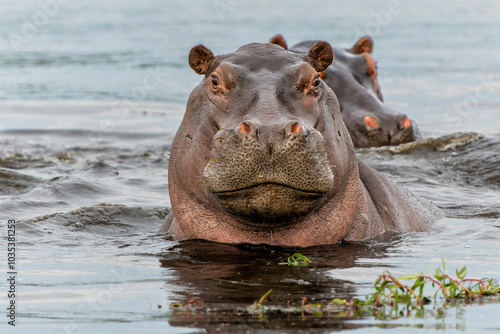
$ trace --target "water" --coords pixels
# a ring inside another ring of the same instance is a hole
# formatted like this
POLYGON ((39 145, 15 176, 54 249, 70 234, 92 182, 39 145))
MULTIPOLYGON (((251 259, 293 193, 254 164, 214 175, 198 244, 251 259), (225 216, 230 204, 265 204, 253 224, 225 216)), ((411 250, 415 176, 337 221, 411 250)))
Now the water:
MULTIPOLYGON (((167 332, 174 333, 229 332, 331 332, 341 330, 380 332, 396 327, 399 333, 422 330, 475 332, 500 329, 496 316, 500 311, 500 303, 493 301, 447 308, 444 315, 432 308, 422 317, 352 317, 279 315, 260 318, 244 311, 272 287, 268 305, 300 305, 302 297, 325 304, 333 298, 364 297, 378 275, 388 268, 394 275, 437 269, 443 256, 450 271, 467 264, 469 276, 500 278, 499 254, 500 218, 500 132, 498 127, 500 50, 497 40, 499 4, 493 1, 400 2, 396 10, 385 1, 318 2, 282 1, 180 1, 174 2, 68 1, 64 3, 8 0, 0 5, 0 198, 2 235, 10 218, 17 221, 18 304, 17 325, 14 329, 1 320, 2 332, 23 333, 167 332), (167 185, 168 151, 190 92, 200 79, 186 64, 190 47, 202 42, 216 54, 230 52, 244 44, 257 41, 264 42, 277 33, 283 34, 290 45, 305 39, 324 39, 345 48, 367 33, 375 39, 374 57, 379 63, 379 79, 386 102, 399 111, 407 114, 418 123, 424 139, 445 137, 439 141, 394 152, 384 149, 358 151, 359 158, 441 208, 447 216, 430 231, 357 244, 325 246, 303 251, 314 262, 307 268, 289 268, 278 264, 292 253, 288 250, 237 247, 198 242, 176 243, 156 233, 170 207, 167 185), (186 304, 192 296, 205 303, 205 312, 189 313, 169 307, 174 301, 186 304), (447 147, 456 138, 461 143, 447 147)), ((1 305, 7 305, 5 280, 1 287, 1 305)))

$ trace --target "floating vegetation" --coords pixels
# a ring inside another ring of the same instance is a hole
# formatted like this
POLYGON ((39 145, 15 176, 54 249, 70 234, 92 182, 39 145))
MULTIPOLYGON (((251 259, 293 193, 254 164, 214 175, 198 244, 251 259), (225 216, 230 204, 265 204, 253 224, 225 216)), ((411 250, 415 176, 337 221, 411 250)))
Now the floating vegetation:
POLYGON ((287 261, 279 263, 281 265, 285 265, 299 267, 306 266, 311 262, 307 257, 300 253, 294 253, 292 256, 288 257, 287 261))
POLYGON ((438 268, 433 276, 427 273, 411 274, 395 278, 387 269, 376 280, 374 284, 374 292, 367 294, 364 299, 353 298, 349 300, 336 298, 326 304, 316 303, 308 305, 306 296, 302 299, 300 307, 293 307, 289 305, 285 308, 273 307, 264 307, 263 302, 268 298, 272 291, 268 291, 259 301, 248 307, 248 312, 259 313, 278 310, 290 314, 299 313, 303 315, 307 314, 320 315, 333 312, 354 316, 369 315, 387 314, 387 307, 392 308, 388 311, 401 315, 400 308, 406 310, 407 315, 411 315, 413 310, 419 313, 425 312, 424 305, 433 303, 431 297, 424 295, 424 287, 431 285, 435 292, 433 296, 434 303, 438 303, 439 294, 444 302, 443 307, 465 303, 470 303, 476 301, 480 301, 483 296, 498 296, 500 292, 500 286, 498 280, 490 278, 466 278, 467 271, 465 266, 456 271, 456 278, 451 277, 448 273, 443 259, 443 268, 438 268), (402 283, 409 280, 409 284, 402 283))
MULTIPOLYGON (((387 269, 375 280, 373 287, 374 291, 366 295, 364 299, 353 298, 349 299, 335 298, 328 303, 308 302, 308 298, 304 297, 299 301, 292 303, 288 301, 286 306, 272 305, 269 300, 273 290, 269 290, 258 300, 246 308, 247 314, 265 318, 285 315, 290 316, 299 316, 303 318, 307 316, 323 316, 339 318, 348 317, 350 318, 372 316, 378 319, 387 319, 405 316, 413 316, 422 317, 430 312, 436 316, 443 313, 445 308, 489 300, 493 302, 500 302, 496 297, 500 295, 500 286, 498 280, 490 278, 466 278, 467 270, 465 266, 455 272, 455 277, 448 275, 444 259, 442 263, 443 268, 438 268, 433 275, 428 273, 410 274, 398 277, 393 276, 387 269), (428 295, 429 288, 433 293, 428 295), (430 310, 428 305, 433 306, 430 310)), ((199 309, 209 313, 211 308, 206 308, 202 302, 192 297, 185 306, 179 303, 170 304, 172 310, 185 310, 188 314, 199 309)), ((301 253, 295 253, 279 265, 298 266, 307 266, 311 261, 301 253)), ((240 315, 242 310, 237 310, 240 315)))
POLYGON ((264 305, 263 304, 267 297, 270 295, 273 290, 271 289, 270 289, 262 296, 258 302, 257 301, 252 305, 249 307, 249 311, 251 309, 256 310, 260 310, 265 311, 266 309, 264 305))

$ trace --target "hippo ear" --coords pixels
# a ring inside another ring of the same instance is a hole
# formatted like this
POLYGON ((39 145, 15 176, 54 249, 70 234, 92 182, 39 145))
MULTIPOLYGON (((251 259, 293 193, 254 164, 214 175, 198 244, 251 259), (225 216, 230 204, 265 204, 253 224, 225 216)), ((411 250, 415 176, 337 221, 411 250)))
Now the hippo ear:
POLYGON ((334 57, 333 51, 331 47, 327 42, 323 41, 317 41, 309 50, 308 55, 309 61, 316 71, 321 72, 327 70, 328 66, 332 64, 334 57))
POLYGON ((287 44, 283 36, 279 34, 277 35, 276 35, 271 39, 269 43, 274 44, 276 44, 280 46, 285 49, 289 49, 287 48, 287 44))
POLYGON ((365 52, 370 53, 372 52, 373 48, 373 40, 368 36, 364 36, 356 42, 352 48, 348 50, 354 54, 360 54, 365 52))
POLYGON ((201 75, 206 73, 209 67, 210 63, 214 58, 213 53, 209 49, 202 45, 197 45, 190 50, 189 57, 189 64, 192 69, 196 72, 201 75))

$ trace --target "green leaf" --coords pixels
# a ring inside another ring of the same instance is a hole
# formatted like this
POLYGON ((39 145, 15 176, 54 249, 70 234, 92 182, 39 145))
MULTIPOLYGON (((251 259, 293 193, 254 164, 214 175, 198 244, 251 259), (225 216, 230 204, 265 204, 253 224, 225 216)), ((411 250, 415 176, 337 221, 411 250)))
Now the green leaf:
POLYGON ((420 287, 426 284, 426 281, 421 277, 419 277, 414 283, 412 287, 411 286, 412 290, 414 290, 418 287, 420 287))
POLYGON ((295 253, 291 256, 294 258, 298 261, 299 259, 303 261, 305 263, 309 263, 311 262, 307 257, 300 253, 295 253))
POLYGON ((366 303, 364 304, 368 305, 372 304, 373 300, 375 299, 375 295, 377 294, 373 293, 370 293, 372 294, 368 294, 364 297, 366 298, 366 303))
POLYGON ((279 263, 280 265, 297 266, 306 266, 312 261, 305 256, 299 253, 294 253, 292 256, 288 257, 287 262, 283 262, 279 263))
POLYGON ((265 293, 261 298, 258 303, 258 304, 262 304, 265 300, 270 294, 273 290, 271 289, 265 293))
POLYGON ((466 266, 464 266, 459 272, 457 268, 457 277, 462 280, 465 278, 466 274, 466 266))
POLYGON ((416 279, 420 277, 420 274, 410 274, 408 275, 397 277, 398 280, 411 280, 416 279))
POLYGON ((333 299, 331 303, 339 305, 342 305, 346 303, 346 301, 338 298, 334 298, 336 299, 333 299))

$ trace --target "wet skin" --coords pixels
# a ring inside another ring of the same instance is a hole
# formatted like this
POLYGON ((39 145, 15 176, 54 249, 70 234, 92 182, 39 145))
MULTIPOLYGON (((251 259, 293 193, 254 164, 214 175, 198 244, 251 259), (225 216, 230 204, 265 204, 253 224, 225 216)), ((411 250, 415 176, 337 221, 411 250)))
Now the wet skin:
POLYGON ((357 160, 352 141, 342 119, 336 96, 319 76, 332 62, 334 57, 330 44, 318 41, 304 54, 289 51, 273 44, 248 44, 232 53, 214 57, 211 51, 201 45, 194 47, 189 54, 190 67, 205 77, 190 95, 183 121, 172 144, 169 166, 169 191, 173 210, 159 232, 170 233, 177 240, 202 239, 231 244, 243 243, 288 246, 308 246, 364 239, 387 232, 424 231, 435 217, 432 206, 403 190, 357 160))
MULTIPOLYGON (((396 145, 416 140, 418 134, 416 124, 405 115, 394 110, 384 103, 383 98, 377 76, 377 69, 376 62, 370 55, 373 49, 373 40, 366 35, 357 42, 349 49, 333 48, 335 56, 335 63, 322 73, 322 78, 325 82, 336 94, 344 121, 353 141, 355 147, 376 147, 388 145, 396 145)), ((296 52, 305 53, 316 41, 305 41, 293 46, 290 50, 296 52)), ((287 48, 286 42, 280 34, 272 38, 271 42, 287 48)))

